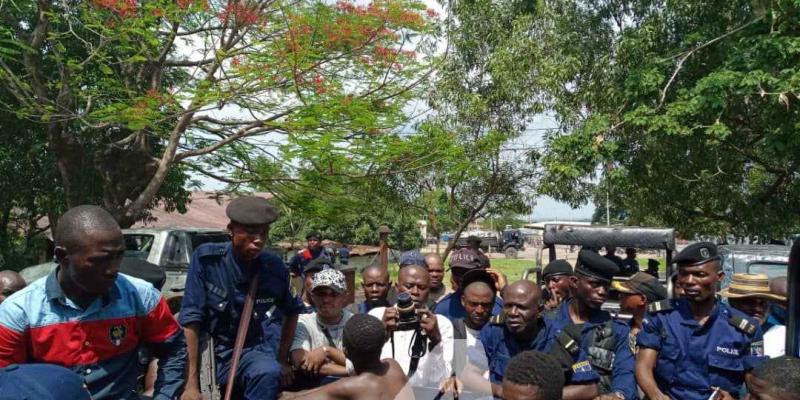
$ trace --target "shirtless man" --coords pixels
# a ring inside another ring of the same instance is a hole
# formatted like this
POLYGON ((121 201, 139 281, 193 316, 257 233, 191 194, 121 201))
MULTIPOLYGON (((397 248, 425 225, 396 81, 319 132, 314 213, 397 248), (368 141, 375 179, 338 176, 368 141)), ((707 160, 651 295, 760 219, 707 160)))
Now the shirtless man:
POLYGON ((355 314, 346 324, 344 330, 343 344, 347 358, 351 360, 353 364, 355 376, 344 378, 319 388, 291 395, 283 395, 281 399, 326 400, 341 399, 364 400, 388 400, 413 399, 413 393, 410 388, 406 386, 407 379, 400 365, 392 359, 379 359, 384 344, 385 332, 383 323, 375 317, 368 314, 355 314))

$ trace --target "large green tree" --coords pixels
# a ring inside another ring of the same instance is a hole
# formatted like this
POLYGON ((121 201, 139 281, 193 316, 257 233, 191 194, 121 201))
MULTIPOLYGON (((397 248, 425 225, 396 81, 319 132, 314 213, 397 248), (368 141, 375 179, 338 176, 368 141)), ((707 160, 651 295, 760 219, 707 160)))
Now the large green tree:
POLYGON ((800 5, 794 1, 673 1, 669 0, 577 1, 540 1, 537 36, 542 73, 548 77, 540 89, 561 121, 560 129, 549 136, 543 191, 576 206, 593 198, 603 205, 607 196, 629 223, 662 224, 675 227, 688 237, 694 234, 782 236, 800 227, 800 210, 795 206, 800 197, 800 148, 798 102, 800 67, 800 5))
POLYGON ((187 170, 227 179, 236 171, 246 170, 254 152, 305 167, 323 169, 309 154, 341 152, 341 147, 381 147, 383 132, 397 124, 402 108, 428 72, 426 53, 430 51, 431 17, 422 4, 413 0, 381 0, 362 7, 344 0, 334 4, 320 1, 244 0, 207 1, 203 0, 99 0, 72 2, 31 0, 2 3, 0 34, 0 87, 12 100, 3 105, 17 116, 41 124, 49 153, 55 162, 65 206, 101 202, 125 227, 147 216, 147 210, 160 201, 178 210, 185 206, 187 170), (178 193, 165 193, 165 188, 174 188, 178 193))
POLYGON ((445 250, 445 255, 451 250, 459 236, 473 221, 494 214, 526 212, 535 190, 537 154, 530 151, 516 152, 509 149, 519 140, 532 117, 542 109, 542 103, 531 88, 538 85, 537 60, 533 51, 537 46, 533 36, 535 17, 532 3, 522 1, 458 0, 448 3, 447 14, 446 49, 444 59, 437 72, 434 89, 429 98, 432 111, 431 116, 419 126, 417 135, 411 137, 408 151, 428 154, 429 166, 397 175, 395 186, 408 203, 415 205, 427 219, 429 231, 437 235, 451 229, 455 237, 445 250))

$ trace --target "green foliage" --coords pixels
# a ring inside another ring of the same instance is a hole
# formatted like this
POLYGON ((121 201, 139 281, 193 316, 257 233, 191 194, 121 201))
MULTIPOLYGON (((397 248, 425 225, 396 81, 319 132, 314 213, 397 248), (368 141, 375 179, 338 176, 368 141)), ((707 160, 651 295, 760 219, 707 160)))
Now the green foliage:
POLYGON ((667 225, 677 228, 686 238, 696 234, 782 236, 795 231, 800 224, 800 213, 795 205, 800 195, 798 121, 798 55, 800 10, 795 2, 708 1, 654 1, 546 2, 541 11, 539 39, 542 70, 548 77, 540 90, 551 99, 549 106, 559 115, 561 130, 549 136, 542 191, 576 206, 593 198, 597 204, 604 204, 607 189, 614 209, 623 213, 626 223, 667 225))
POLYGON ((421 88, 421 78, 428 70, 436 26, 421 2, 413 0, 379 0, 366 7, 343 1, 334 4, 314 0, 225 2, 200 0, 157 0, 145 2, 106 0, 72 2, 18 1, 0 4, 0 89, 6 94, 0 106, 20 118, 39 123, 57 169, 65 206, 98 202, 111 211, 124 227, 149 216, 147 211, 158 203, 182 212, 187 203, 188 170, 228 180, 232 176, 252 176, 254 159, 278 159, 294 168, 288 173, 299 177, 304 170, 333 175, 332 164, 363 163, 393 140, 384 134, 404 121, 402 108, 421 88))

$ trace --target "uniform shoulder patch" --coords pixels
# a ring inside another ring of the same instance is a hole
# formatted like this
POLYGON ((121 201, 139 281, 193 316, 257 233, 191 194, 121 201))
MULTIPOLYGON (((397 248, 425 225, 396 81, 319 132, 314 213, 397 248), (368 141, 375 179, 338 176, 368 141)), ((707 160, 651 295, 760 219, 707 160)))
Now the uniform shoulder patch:
POLYGON ((591 364, 587 361, 581 361, 572 365, 573 374, 574 373, 587 372, 591 372, 592 370, 591 364))
POLYGON ((746 319, 738 315, 731 315, 728 321, 732 325, 743 332, 749 335, 753 335, 756 331, 757 328, 755 324, 752 323, 746 319))
POLYGON ((210 257, 218 257, 223 256, 226 252, 227 245, 223 244, 213 243, 202 245, 195 250, 197 252, 197 256, 201 258, 210 257))
POLYGON ((658 302, 652 303, 648 306, 648 312, 653 313, 669 311, 673 309, 673 305, 670 299, 666 299, 668 300, 663 300, 658 302))

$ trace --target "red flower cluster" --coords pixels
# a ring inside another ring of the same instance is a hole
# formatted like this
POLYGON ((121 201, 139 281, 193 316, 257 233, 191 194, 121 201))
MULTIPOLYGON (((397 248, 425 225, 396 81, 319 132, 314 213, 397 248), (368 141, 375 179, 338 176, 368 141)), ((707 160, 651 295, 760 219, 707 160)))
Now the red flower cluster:
POLYGON ((241 25, 251 25, 256 23, 259 19, 258 11, 256 5, 250 5, 238 2, 236 3, 228 3, 223 10, 219 12, 218 17, 225 23, 229 22, 233 18, 235 22, 241 25))
POLYGON ((95 7, 106 9, 111 11, 115 13, 121 17, 128 17, 132 16, 136 13, 138 8, 138 4, 137 0, 92 0, 95 7))

